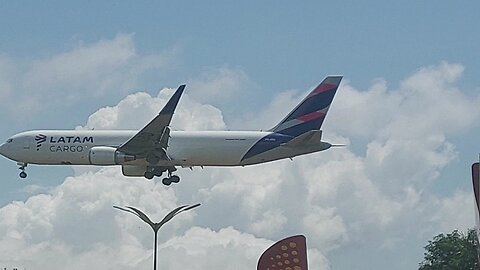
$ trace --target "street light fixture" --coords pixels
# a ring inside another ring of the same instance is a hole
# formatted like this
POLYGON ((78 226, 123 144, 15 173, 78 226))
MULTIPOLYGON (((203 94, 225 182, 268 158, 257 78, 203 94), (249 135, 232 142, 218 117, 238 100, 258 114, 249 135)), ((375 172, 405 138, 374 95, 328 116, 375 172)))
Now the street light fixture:
POLYGON ((175 216, 181 213, 192 209, 201 205, 199 203, 191 206, 187 205, 181 206, 173 210, 164 217, 160 222, 156 223, 152 222, 146 214, 139 210, 133 207, 127 206, 124 208, 116 206, 112 206, 115 208, 127 212, 134 214, 146 223, 150 225, 150 226, 154 232, 155 239, 154 240, 154 270, 156 270, 157 252, 157 234, 159 230, 163 225, 169 221, 175 216))

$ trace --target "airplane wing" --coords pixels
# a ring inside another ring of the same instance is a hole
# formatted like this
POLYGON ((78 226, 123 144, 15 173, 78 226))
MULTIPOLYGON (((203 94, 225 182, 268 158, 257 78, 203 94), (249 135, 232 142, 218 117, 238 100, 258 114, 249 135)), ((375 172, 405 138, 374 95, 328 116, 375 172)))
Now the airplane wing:
POLYGON ((152 164, 156 163, 161 159, 165 159, 170 160, 166 154, 166 150, 168 146, 168 142, 170 135, 170 130, 169 126, 175 109, 186 85, 181 85, 156 117, 152 120, 143 128, 126 142, 119 146, 118 150, 127 154, 135 155, 147 158, 147 161, 152 164))

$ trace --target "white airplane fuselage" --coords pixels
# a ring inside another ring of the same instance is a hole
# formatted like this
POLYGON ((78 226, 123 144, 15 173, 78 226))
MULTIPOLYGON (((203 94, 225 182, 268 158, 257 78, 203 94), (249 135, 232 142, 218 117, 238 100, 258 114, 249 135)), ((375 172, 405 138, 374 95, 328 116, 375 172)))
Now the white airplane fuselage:
POLYGON ((268 131, 171 131, 170 125, 175 109, 186 86, 180 85, 158 114, 140 130, 36 130, 19 133, 10 138, 0 146, 0 154, 17 162, 21 171, 20 178, 28 177, 25 171, 27 164, 54 165, 93 165, 104 166, 121 165, 123 176, 143 176, 148 179, 159 177, 166 171, 168 176, 161 181, 166 185, 179 182, 180 178, 172 173, 176 171, 176 167, 213 166, 242 166, 267 162, 325 150, 331 147, 329 143, 321 141, 322 131, 320 129, 343 76, 328 76, 315 88, 281 121, 274 127, 268 131))
MULTIPOLYGON (((185 167, 202 166, 242 166, 266 162, 305 154, 328 149, 330 144, 322 141, 317 145, 306 148, 293 148, 286 146, 282 146, 282 139, 286 141, 292 139, 287 136, 270 132, 254 131, 171 131, 167 154, 171 159, 170 161, 160 160, 157 165, 162 166, 181 166, 185 167), (271 149, 261 154, 248 158, 244 158, 248 151, 257 143, 271 149)), ((8 158, 21 163, 51 165, 147 165, 146 159, 136 159, 123 162, 119 161, 107 162, 96 162, 91 150, 95 147, 107 147, 116 148, 133 136, 138 131, 132 130, 39 130, 20 133, 10 138, 7 142, 0 146, 0 152, 8 158)))

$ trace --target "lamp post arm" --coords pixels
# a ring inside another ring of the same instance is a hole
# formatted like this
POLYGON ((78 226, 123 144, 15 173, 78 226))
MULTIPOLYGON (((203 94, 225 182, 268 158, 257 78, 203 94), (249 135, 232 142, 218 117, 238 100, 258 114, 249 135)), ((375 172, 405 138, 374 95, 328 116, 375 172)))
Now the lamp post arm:
POLYGON ((124 208, 116 206, 112 206, 116 209, 120 210, 133 214, 148 224, 155 230, 154 225, 155 225, 144 213, 139 210, 135 208, 131 207, 124 208))
POLYGON ((184 208, 188 206, 189 205, 184 205, 179 207, 178 207, 170 212, 159 222, 156 224, 160 224, 158 225, 161 226, 172 219, 176 214, 184 208))
POLYGON ((184 205, 179 207, 175 209, 166 215, 163 220, 158 223, 156 223, 159 227, 163 226, 166 222, 170 221, 173 217, 183 212, 194 208, 198 206, 200 206, 200 204, 196 204, 192 206, 184 205))
POLYGON ((190 206, 182 210, 182 212, 185 211, 187 211, 197 207, 201 205, 202 204, 198 203, 197 204, 190 206))
POLYGON ((138 217, 140 218, 137 213, 136 213, 133 211, 129 209, 124 208, 116 206, 113 206, 113 208, 123 211, 133 214, 138 217))
POLYGON ((154 224, 146 214, 145 214, 141 211, 133 207, 126 207, 134 211, 140 219, 142 219, 145 223, 149 224, 153 229, 154 224))

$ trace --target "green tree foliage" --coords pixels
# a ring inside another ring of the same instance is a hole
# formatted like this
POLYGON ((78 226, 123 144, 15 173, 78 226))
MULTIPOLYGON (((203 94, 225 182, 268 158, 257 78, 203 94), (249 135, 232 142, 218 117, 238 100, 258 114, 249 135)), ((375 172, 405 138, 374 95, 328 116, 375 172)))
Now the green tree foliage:
POLYGON ((471 229, 466 234, 456 230, 451 233, 446 235, 440 234, 434 237, 425 248, 424 259, 420 264, 419 270, 480 270, 478 259, 477 250, 479 246, 475 230, 471 229))

